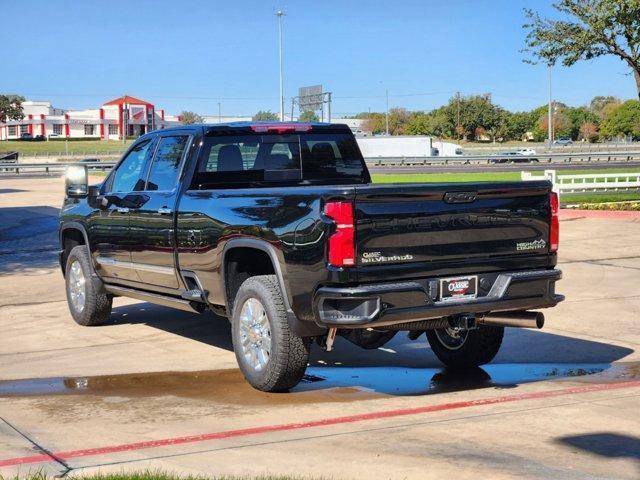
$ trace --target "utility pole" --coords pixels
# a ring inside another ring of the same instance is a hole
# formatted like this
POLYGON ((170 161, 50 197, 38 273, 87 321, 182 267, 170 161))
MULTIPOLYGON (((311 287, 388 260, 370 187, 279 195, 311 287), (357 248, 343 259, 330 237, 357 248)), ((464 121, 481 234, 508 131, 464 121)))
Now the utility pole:
POLYGON ((332 93, 330 92, 327 93, 328 99, 328 105, 327 103, 328 111, 328 123, 331 123, 331 97, 332 93))
POLYGON ((222 123, 221 120, 221 102, 218 102, 218 123, 222 123))
POLYGON ((386 132, 387 137, 389 134, 389 96, 388 89, 385 89, 386 97, 386 114, 385 116, 386 132))
POLYGON ((282 26, 282 18, 285 14, 282 10, 278 10, 275 15, 278 17, 279 35, 279 72, 280 104, 280 121, 284 123, 284 106, 283 83, 283 49, 282 26))
POLYGON ((458 139, 460 139, 460 132, 459 134, 460 128, 460 92, 456 92, 457 115, 456 126, 456 134, 458 135, 458 139))
POLYGON ((553 112, 552 89, 552 65, 551 62, 548 66, 549 82, 549 91, 548 114, 548 148, 552 150, 553 140, 553 112))

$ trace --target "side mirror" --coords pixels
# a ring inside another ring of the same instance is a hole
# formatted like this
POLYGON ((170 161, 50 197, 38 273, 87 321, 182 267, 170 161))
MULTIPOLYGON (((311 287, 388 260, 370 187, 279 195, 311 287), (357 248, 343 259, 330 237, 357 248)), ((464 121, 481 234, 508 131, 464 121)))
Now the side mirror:
POLYGON ((100 185, 91 185, 88 187, 87 200, 88 205, 92 208, 100 208, 104 207, 103 202, 104 197, 101 197, 100 192, 100 185))
POLYGON ((65 179, 65 186, 66 196, 69 198, 83 198, 88 196, 88 171, 86 165, 72 165, 67 168, 65 179))

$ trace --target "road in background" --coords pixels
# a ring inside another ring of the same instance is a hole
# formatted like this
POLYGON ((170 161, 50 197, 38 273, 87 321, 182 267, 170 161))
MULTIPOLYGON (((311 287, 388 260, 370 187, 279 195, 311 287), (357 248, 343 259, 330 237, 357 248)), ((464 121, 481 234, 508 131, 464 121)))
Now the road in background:
POLYGON ((463 164, 447 165, 433 165, 399 166, 378 166, 368 165, 369 171, 374 174, 409 174, 442 173, 512 172, 531 171, 542 171, 550 169, 563 170, 599 170, 617 168, 640 168, 640 161, 632 161, 628 162, 602 162, 550 163, 530 163, 508 164, 475 164, 467 165, 463 164))

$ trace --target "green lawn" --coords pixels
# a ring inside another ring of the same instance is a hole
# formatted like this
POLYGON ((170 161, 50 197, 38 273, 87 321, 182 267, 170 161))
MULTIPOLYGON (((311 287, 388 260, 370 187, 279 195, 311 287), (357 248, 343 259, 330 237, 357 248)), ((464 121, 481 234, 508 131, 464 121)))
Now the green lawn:
POLYGON ((505 181, 516 181, 520 180, 520 172, 479 172, 477 173, 439 173, 427 174, 423 173, 417 174, 373 174, 373 183, 410 183, 459 182, 505 181))
POLYGON ((80 154, 84 155, 110 152, 123 152, 131 142, 129 139, 125 144, 121 141, 112 140, 106 141, 86 140, 71 141, 67 142, 59 140, 53 141, 0 141, 0 152, 18 151, 22 156, 41 155, 56 155, 65 154, 67 146, 69 154, 80 154))
MULTIPOLYGON (((376 174, 372 175, 374 183, 404 183, 461 182, 504 181, 519 181, 521 177, 520 172, 480 172, 476 173, 464 173, 402 174, 376 174)), ((584 195, 562 195, 561 200, 562 204, 612 202, 634 200, 640 199, 640 192, 634 193, 619 193, 584 195)), ((640 172, 640 167, 631 167, 627 168, 616 168, 600 170, 586 170, 582 169, 557 171, 563 175, 573 175, 595 173, 635 173, 640 172)))

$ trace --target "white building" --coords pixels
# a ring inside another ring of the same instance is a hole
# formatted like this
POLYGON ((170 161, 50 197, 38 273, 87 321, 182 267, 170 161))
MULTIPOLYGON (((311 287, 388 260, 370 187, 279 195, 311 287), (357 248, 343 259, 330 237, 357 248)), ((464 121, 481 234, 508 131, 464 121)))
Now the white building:
POLYGON ((154 104, 126 95, 105 103, 100 108, 74 111, 55 108, 48 101, 26 101, 22 103, 24 116, 22 120, 11 120, 4 124, 0 124, 0 140, 6 140, 17 139, 25 135, 49 137, 98 139, 121 139, 124 131, 128 137, 136 137, 152 130, 165 128, 180 124, 179 117, 165 115, 164 109, 156 110, 154 104))
MULTIPOLYGON (((22 103, 24 116, 23 120, 13 120, 0 124, 0 140, 14 140, 26 136, 52 138, 75 138, 115 140, 122 139, 123 132, 129 137, 136 137, 149 131, 181 125, 181 116, 166 116, 164 109, 157 109, 152 103, 127 95, 106 102, 99 108, 83 110, 67 110, 53 107, 49 101, 26 101, 22 103)), ((252 116, 233 116, 203 115, 204 123, 225 123, 237 121, 252 121, 252 116)), ((364 120, 349 118, 334 118, 331 123, 345 123, 357 134, 363 134, 364 120)), ((285 115, 285 121, 291 121, 290 115, 285 115)))

